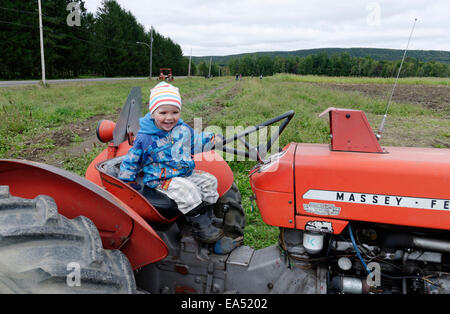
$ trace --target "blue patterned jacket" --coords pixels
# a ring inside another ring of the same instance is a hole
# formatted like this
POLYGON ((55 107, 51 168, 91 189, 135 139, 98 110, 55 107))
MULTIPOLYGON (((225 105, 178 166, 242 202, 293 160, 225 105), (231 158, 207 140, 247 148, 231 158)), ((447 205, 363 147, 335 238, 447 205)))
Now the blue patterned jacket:
POLYGON ((154 120, 148 112, 147 115, 140 119, 140 129, 135 139, 133 146, 125 157, 120 166, 119 179, 126 182, 135 182, 138 172, 142 169, 144 173, 143 183, 149 187, 154 188, 162 181, 178 176, 189 176, 195 167, 195 165, 192 155, 204 151, 209 151, 215 142, 215 134, 204 132, 198 134, 192 128, 180 119, 175 127, 169 132, 160 129, 155 125, 154 120))

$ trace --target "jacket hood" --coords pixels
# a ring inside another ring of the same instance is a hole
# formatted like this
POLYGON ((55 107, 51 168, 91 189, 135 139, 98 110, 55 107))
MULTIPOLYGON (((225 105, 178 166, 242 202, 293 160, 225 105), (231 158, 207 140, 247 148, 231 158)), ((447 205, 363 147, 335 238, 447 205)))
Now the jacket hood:
MULTIPOLYGON (((150 113, 147 113, 145 116, 139 119, 140 128, 139 133, 150 134, 155 134, 163 132, 164 134, 169 133, 165 131, 158 128, 155 123, 154 119, 152 118, 150 113)), ((184 123, 182 119, 180 118, 176 125, 177 126, 184 123)))

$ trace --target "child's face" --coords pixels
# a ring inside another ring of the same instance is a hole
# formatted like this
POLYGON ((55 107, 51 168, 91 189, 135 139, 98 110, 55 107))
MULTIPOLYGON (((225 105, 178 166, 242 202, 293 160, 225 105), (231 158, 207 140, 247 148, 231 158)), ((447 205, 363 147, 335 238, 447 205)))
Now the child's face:
POLYGON ((181 113, 179 108, 175 106, 171 105, 162 105, 155 110, 152 115, 155 121, 156 126, 161 129, 168 132, 169 131, 177 124, 181 113))

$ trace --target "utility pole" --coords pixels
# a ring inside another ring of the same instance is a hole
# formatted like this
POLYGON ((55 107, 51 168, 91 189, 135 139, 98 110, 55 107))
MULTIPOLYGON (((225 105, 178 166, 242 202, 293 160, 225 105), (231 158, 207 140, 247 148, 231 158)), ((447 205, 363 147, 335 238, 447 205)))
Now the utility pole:
POLYGON ((192 47, 191 50, 189 62, 188 72, 188 76, 190 79, 191 65, 192 51, 192 47))
POLYGON ((45 69, 44 47, 43 38, 43 32, 42 17, 41 0, 38 0, 39 18, 40 38, 40 42, 41 58, 42 78, 42 82, 44 86, 46 86, 45 69))
POLYGON ((153 78, 152 77, 152 51, 153 35, 152 36, 153 31, 153 27, 152 26, 150 33, 150 45, 144 42, 136 42, 136 44, 140 44, 145 45, 149 48, 150 52, 149 63, 149 79, 153 78))
POLYGON ((150 80, 152 77, 152 55, 153 39, 153 26, 151 26, 150 35, 150 80))
POLYGON ((211 70, 212 56, 210 59, 209 71, 208 78, 212 77, 211 76, 211 70))

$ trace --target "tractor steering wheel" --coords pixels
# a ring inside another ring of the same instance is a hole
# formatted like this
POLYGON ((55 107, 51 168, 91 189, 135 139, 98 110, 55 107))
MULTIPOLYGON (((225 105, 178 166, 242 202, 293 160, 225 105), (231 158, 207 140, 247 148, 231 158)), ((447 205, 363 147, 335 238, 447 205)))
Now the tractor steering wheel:
POLYGON ((291 110, 281 115, 264 122, 245 131, 223 140, 220 142, 215 144, 212 149, 216 149, 233 154, 247 157, 247 158, 255 160, 259 162, 263 162, 263 158, 265 158, 266 153, 270 150, 273 144, 278 138, 295 114, 293 110, 291 110), (275 134, 268 140, 266 145, 262 144, 255 147, 249 144, 244 138, 247 135, 278 122, 283 120, 279 128, 279 131, 275 134), (247 149, 246 151, 237 150, 237 149, 225 146, 227 144, 237 140, 241 141, 247 149))

